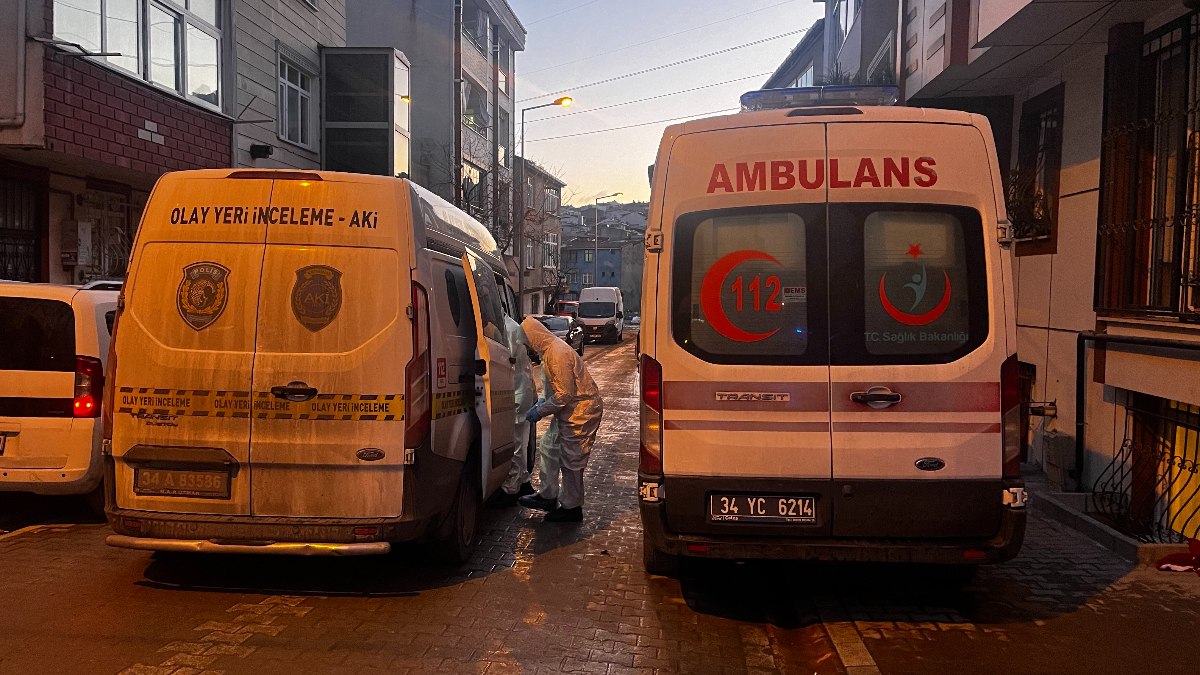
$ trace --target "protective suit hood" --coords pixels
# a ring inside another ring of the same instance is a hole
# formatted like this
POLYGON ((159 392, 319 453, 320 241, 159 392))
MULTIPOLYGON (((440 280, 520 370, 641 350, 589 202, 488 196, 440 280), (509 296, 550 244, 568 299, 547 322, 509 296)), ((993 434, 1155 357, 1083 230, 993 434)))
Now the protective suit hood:
POLYGON ((539 321, 531 316, 527 316, 523 320, 521 325, 525 332, 531 346, 540 356, 544 356, 547 351, 557 338, 539 321))

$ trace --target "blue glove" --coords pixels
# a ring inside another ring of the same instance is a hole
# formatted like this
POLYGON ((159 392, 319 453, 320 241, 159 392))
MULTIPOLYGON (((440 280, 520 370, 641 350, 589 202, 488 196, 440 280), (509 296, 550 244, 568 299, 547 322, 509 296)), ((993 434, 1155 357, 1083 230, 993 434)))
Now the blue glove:
POLYGON ((545 398, 543 397, 539 397, 535 403, 535 407, 539 407, 545 402, 545 398))
POLYGON ((526 415, 526 420, 530 422, 536 422, 540 419, 540 415, 538 412, 538 408, 539 407, 535 406, 528 411, 526 415))

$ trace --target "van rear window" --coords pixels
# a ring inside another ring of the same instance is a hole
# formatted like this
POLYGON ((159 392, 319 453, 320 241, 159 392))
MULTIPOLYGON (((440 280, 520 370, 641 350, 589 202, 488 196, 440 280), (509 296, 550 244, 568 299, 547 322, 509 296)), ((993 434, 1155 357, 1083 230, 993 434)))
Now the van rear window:
POLYGON ((824 207, 803 206, 788 210, 746 209, 694 214, 682 217, 675 227, 672 304, 672 331, 677 344, 704 360, 715 363, 823 364, 826 360, 824 305, 824 207))
POLYGON ((26 298, 0 297, 0 359, 0 370, 71 372, 75 370, 75 331, 73 310, 69 304, 56 300, 26 298))

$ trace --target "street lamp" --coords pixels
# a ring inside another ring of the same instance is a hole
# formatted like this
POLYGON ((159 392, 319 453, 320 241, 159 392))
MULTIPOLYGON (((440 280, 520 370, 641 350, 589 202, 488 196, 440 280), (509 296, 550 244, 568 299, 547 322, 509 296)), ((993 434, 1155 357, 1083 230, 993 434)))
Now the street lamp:
MULTIPOLYGON (((523 225, 525 218, 525 206, 523 202, 520 206, 521 216, 514 225, 513 235, 512 239, 518 265, 518 286, 517 293, 518 303, 523 305, 524 301, 523 295, 525 288, 525 269, 523 231, 523 225)), ((530 110, 553 106, 569 107, 573 102, 572 97, 561 97, 549 103, 529 107, 521 109, 520 138, 520 162, 519 181, 522 201, 526 199, 526 188, 524 179, 525 155, 524 143, 525 139, 525 113, 530 110)))
POLYGON ((596 198, 594 208, 594 228, 595 232, 594 241, 594 253, 593 257, 594 269, 594 277, 593 281, 594 285, 598 285, 599 276, 598 273, 598 225, 599 221, 598 210, 598 205, 601 200, 622 195, 622 192, 616 192, 611 194, 596 198))

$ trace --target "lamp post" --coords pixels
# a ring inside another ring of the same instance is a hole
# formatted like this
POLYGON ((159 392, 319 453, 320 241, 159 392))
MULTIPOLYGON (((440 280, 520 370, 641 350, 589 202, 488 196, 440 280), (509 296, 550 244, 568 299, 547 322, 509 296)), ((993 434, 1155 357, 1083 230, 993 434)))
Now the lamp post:
POLYGON ((601 200, 622 195, 622 192, 616 192, 611 194, 596 198, 594 208, 594 249, 593 253, 594 273, 593 285, 598 285, 599 276, 598 273, 598 239, 599 241, 598 228, 599 219, 598 212, 598 205, 601 200))
MULTIPOLYGON (((525 206, 523 202, 520 206, 520 217, 515 224, 512 239, 518 265, 518 287, 517 291, 518 303, 523 305, 524 301, 525 280, 524 239, 523 226, 525 218, 525 206)), ((525 135, 525 113, 530 110, 553 106, 570 106, 573 102, 572 97, 561 97, 549 103, 529 107, 521 109, 520 136, 520 162, 519 181, 522 203, 526 198, 525 173, 524 169, 526 160, 524 147, 525 135)))

